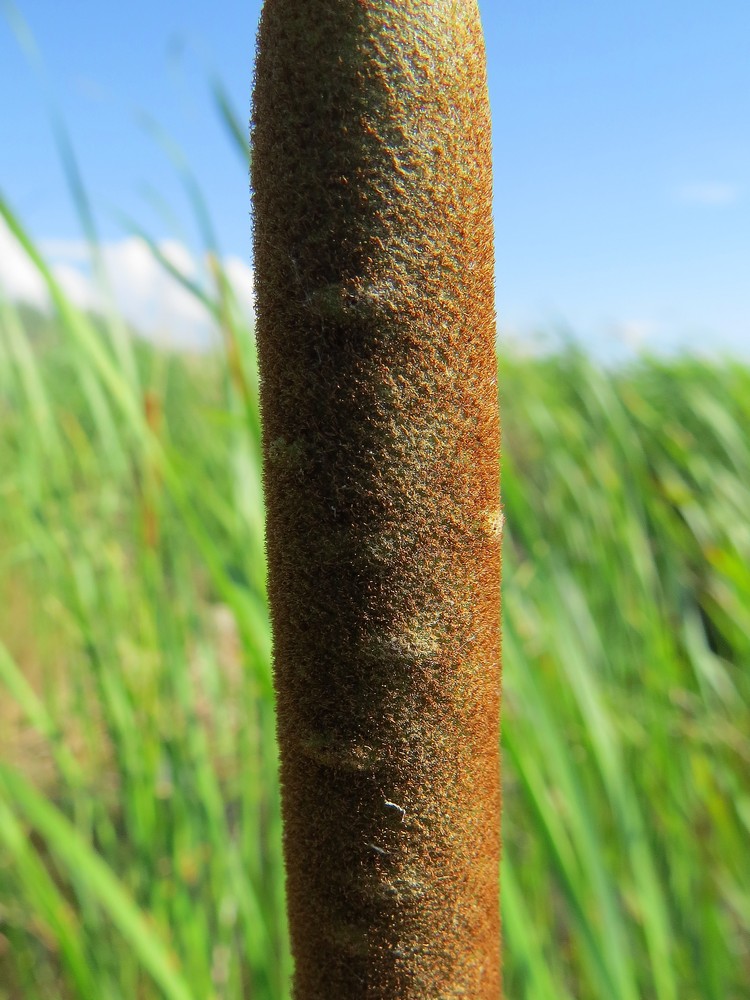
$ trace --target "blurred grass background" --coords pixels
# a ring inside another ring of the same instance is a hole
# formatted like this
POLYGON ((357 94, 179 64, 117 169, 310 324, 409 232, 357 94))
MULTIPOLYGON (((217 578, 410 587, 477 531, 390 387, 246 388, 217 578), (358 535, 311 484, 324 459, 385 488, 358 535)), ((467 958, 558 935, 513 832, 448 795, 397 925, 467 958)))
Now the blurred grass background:
MULTIPOLYGON (((183 282, 213 318, 220 345, 206 354, 169 351, 132 335, 115 311, 87 315, 70 302, 10 206, 0 199, 0 215, 43 277, 54 307, 50 316, 0 301, 0 1000, 282 999, 288 996, 290 965, 285 927, 269 633, 265 596, 257 375, 253 330, 214 254, 211 289, 183 282)), ((504 955, 507 998, 530 1000, 739 1000, 750 997, 750 455, 750 367, 740 362, 643 356, 607 369, 573 346, 526 358, 505 345, 500 357, 504 506, 504 955)), ((72 152, 62 144, 72 189, 96 261, 97 239, 72 152)), ((210 255, 210 219, 184 165, 181 171, 210 255)), ((217 103, 240 151, 244 133, 217 89, 217 103)))

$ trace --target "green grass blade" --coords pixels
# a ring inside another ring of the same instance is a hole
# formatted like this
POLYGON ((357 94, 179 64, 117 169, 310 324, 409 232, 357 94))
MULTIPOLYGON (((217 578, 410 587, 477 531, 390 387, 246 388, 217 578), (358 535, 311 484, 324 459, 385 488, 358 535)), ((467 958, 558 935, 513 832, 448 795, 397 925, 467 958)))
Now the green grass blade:
POLYGON ((7 800, 23 812, 27 820, 45 840, 49 849, 74 873, 77 881, 85 886, 103 908, 155 982, 160 986, 168 1000, 195 1000, 193 993, 179 971, 176 958, 162 941, 154 927, 148 923, 128 892, 108 866, 85 841, 65 817, 22 778, 4 765, 0 765, 0 786, 7 800))

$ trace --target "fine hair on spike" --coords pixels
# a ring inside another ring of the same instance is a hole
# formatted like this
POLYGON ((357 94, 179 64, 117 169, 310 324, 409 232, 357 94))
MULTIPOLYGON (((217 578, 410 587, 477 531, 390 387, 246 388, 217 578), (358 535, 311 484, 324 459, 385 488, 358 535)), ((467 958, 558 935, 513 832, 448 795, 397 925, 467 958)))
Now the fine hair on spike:
POLYGON ((499 425, 495 339, 491 145, 484 45, 477 0, 265 0, 260 24, 254 85, 252 183, 267 542, 290 932, 295 965, 294 1000, 499 1000, 501 994, 499 888, 500 826, 500 562, 499 425))

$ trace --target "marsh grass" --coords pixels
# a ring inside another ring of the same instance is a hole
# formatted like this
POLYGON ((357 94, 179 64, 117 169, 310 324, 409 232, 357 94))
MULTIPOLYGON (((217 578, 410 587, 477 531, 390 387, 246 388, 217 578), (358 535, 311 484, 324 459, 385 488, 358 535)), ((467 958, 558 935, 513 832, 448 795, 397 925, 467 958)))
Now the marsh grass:
MULTIPOLYGON (((268 621, 265 602, 257 382, 252 328, 236 307, 215 255, 212 291, 193 287, 220 330, 222 347, 202 357, 168 353, 130 336, 117 316, 93 319, 68 301, 7 203, 0 211, 47 282, 54 309, 53 323, 6 302, 0 304, 0 988, 2 1000, 286 997, 290 973, 285 925, 268 621)), ((545 357, 523 359, 504 348, 500 365, 504 434, 504 907, 506 995, 529 1000, 742 1000, 750 995, 750 516, 750 370, 737 362, 644 358, 609 371, 570 347, 545 357)), ((197 188, 191 191, 198 217, 208 219, 197 188)))

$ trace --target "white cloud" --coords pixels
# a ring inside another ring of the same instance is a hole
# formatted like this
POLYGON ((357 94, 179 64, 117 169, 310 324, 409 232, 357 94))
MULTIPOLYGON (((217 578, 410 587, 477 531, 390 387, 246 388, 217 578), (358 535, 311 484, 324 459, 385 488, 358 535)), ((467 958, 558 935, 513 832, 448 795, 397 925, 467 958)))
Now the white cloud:
POLYGON ((5 297, 28 303, 41 308, 47 308, 49 300, 44 282, 22 248, 8 228, 4 221, 0 218, 0 291, 5 297))
POLYGON ((40 241, 39 248, 45 258, 59 260, 71 263, 86 263, 89 258, 89 247, 85 240, 62 240, 51 239, 40 241))
POLYGON ((72 265, 63 262, 53 263, 51 268, 53 275, 70 301, 79 308, 94 311, 101 309, 102 302, 100 293, 87 274, 72 265))
MULTIPOLYGON (((215 339, 215 323, 200 301, 160 264, 144 241, 134 236, 102 244, 101 257, 114 305, 123 317, 142 333, 157 341, 175 346, 206 347, 215 339)), ((75 304, 84 309, 103 310, 105 302, 104 293, 92 276, 88 247, 82 240, 41 240, 39 246, 64 291, 75 304)), ((48 308, 49 300, 43 281, 7 228, 0 222, 0 288, 9 298, 28 302, 42 308, 48 308)), ((188 279, 209 290, 212 286, 208 262, 194 257, 185 245, 176 240, 165 240, 158 244, 159 250, 172 266, 188 279)), ((253 271, 240 257, 229 256, 222 262, 241 312, 250 317, 253 311, 254 293, 253 271)))
POLYGON ((615 324, 611 329, 614 338, 627 348, 636 352, 645 347, 648 343, 653 341, 660 334, 660 324, 648 319, 630 319, 615 324))
POLYGON ((224 269, 228 280, 233 289, 237 303, 241 311, 247 315, 253 315, 255 296, 254 287, 254 273, 251 267, 240 258, 235 256, 230 256, 224 259, 224 269))
MULTIPOLYGON (((116 307, 126 320, 140 330, 165 343, 198 346, 209 341, 211 336, 211 320, 205 309, 198 300, 161 266, 143 240, 132 237, 104 245, 102 252, 103 261, 116 307)), ((195 277, 196 265, 186 248, 174 241, 166 241, 159 248, 175 267, 190 277, 195 277)))
POLYGON ((196 277, 197 271, 196 262, 186 247, 180 241, 172 239, 167 239, 162 241, 158 245, 160 252, 169 263, 186 277, 191 278, 196 277))
POLYGON ((733 204, 738 200, 740 193, 738 188, 734 184, 715 182, 693 183, 681 186, 677 191, 677 196, 679 200, 689 203, 713 207, 723 207, 733 204))

